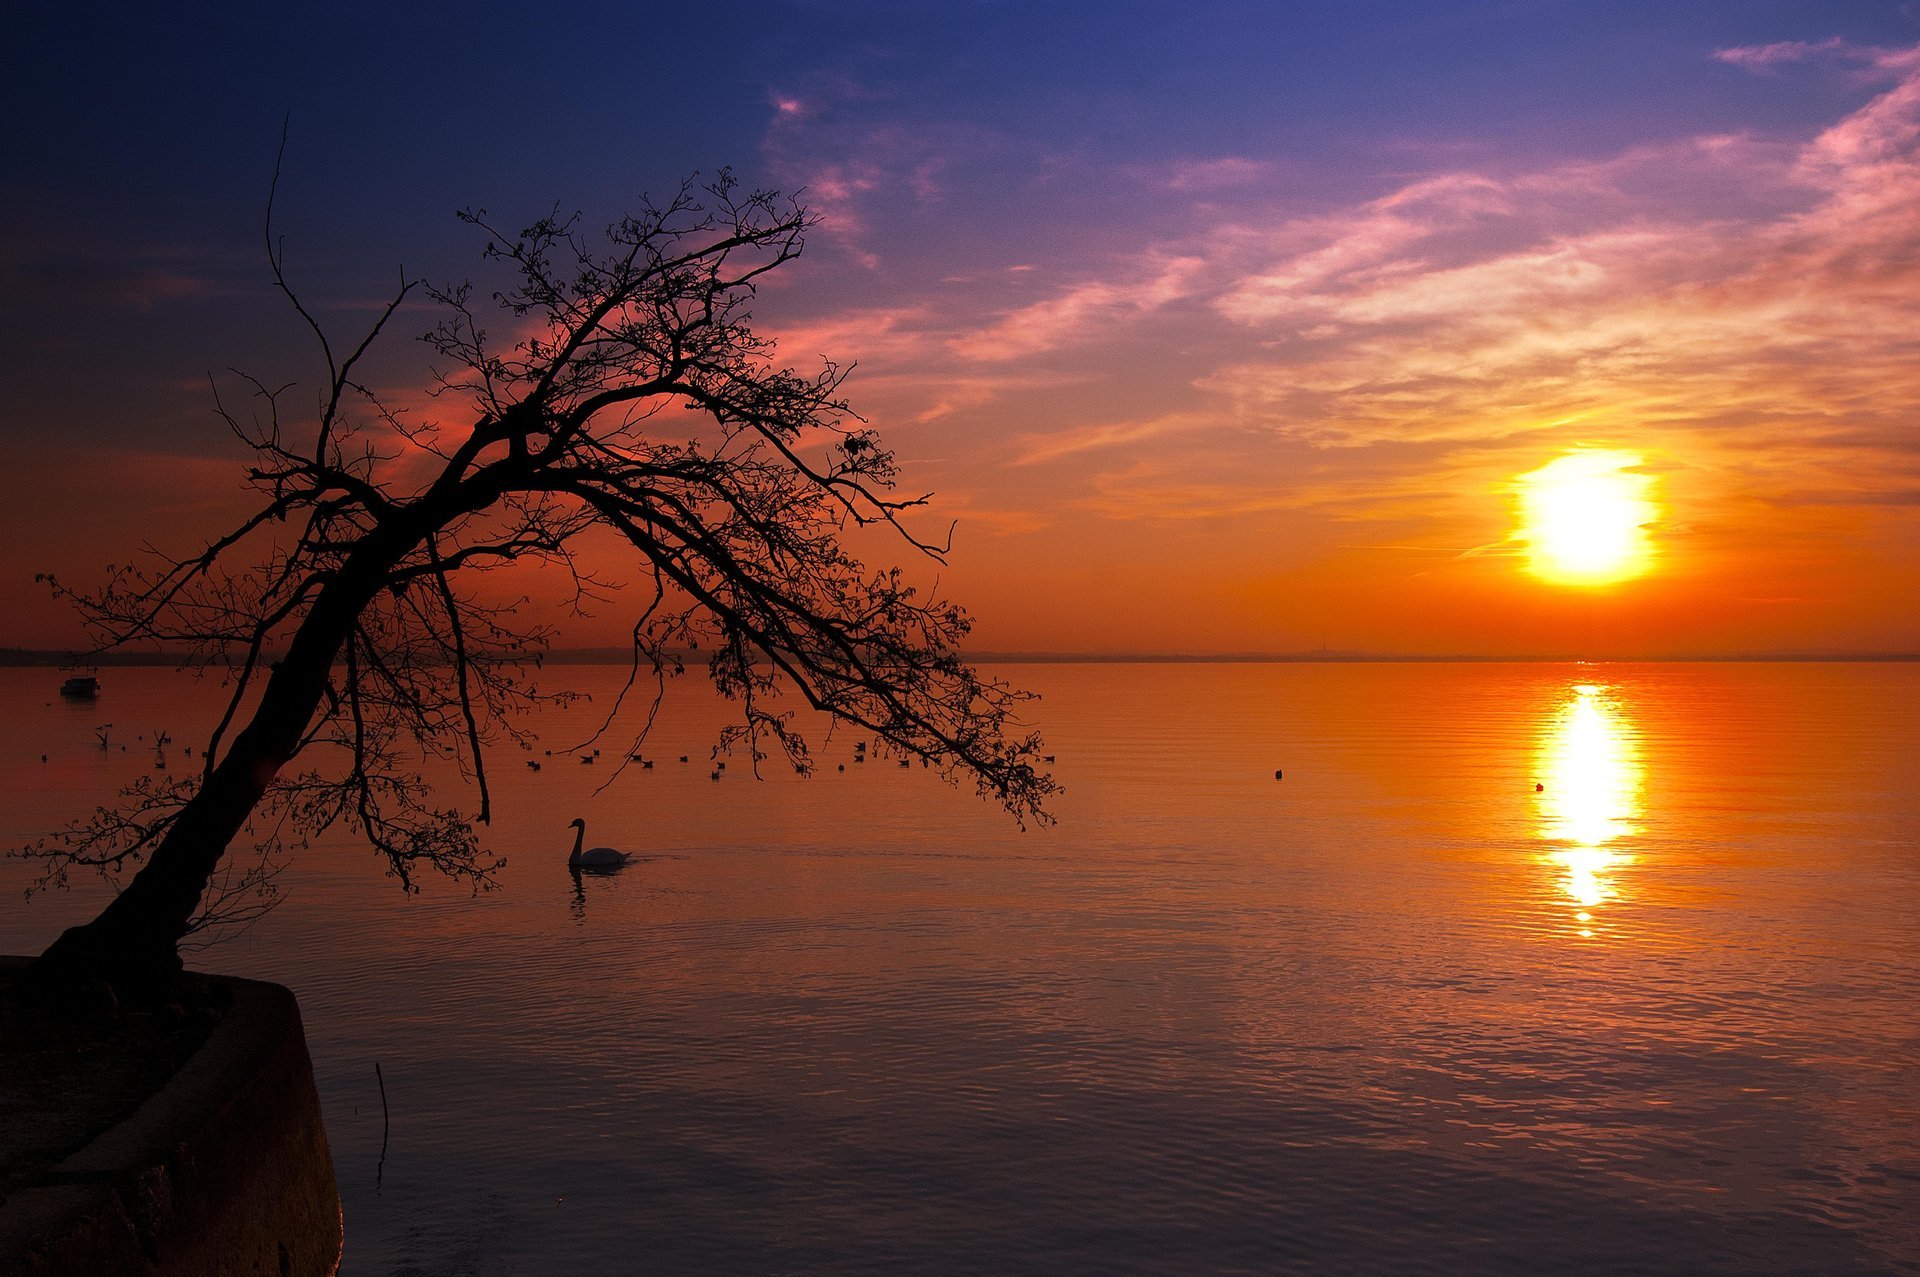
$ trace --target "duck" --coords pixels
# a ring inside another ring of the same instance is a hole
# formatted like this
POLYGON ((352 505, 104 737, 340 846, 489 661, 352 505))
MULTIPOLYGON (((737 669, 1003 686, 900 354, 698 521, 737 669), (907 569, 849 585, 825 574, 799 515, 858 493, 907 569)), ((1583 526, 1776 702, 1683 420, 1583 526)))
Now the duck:
POLYGON ((583 850, 585 824, 583 818, 576 818, 568 824, 577 831, 568 864, 571 869, 611 869, 623 867, 635 858, 633 854, 607 847, 597 847, 583 850))

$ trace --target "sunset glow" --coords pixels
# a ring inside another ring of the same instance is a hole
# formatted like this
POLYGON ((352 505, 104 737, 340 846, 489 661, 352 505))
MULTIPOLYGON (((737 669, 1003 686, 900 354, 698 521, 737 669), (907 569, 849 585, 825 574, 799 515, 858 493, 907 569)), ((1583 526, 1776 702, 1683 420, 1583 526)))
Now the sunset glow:
POLYGON ((1558 585, 1587 586, 1606 585, 1644 575, 1652 564, 1653 552, 1647 529, 1658 514, 1650 496, 1653 478, 1635 470, 1643 458, 1626 452, 1581 450, 1569 453, 1518 479, 1521 514, 1520 534, 1528 548, 1528 570, 1544 580, 1558 585))
POLYGON ((66 1271, 352 1274, 1032 1272, 1920 1277, 1920 51, 1920 0, 1047 0, 1025 3, 750 0, 728 5, 426 3, 21 5, 9 10, 0 196, 0 840, 0 1253, 66 1271))
MULTIPOLYGON (((10 464, 22 491, 3 516, 23 569, 0 586, 11 642, 40 649, 79 641, 71 616, 32 585, 33 571, 81 581, 164 527, 171 550, 216 538, 235 512, 234 472, 201 370, 295 379, 308 335, 261 282, 255 218, 288 106, 295 108, 279 207, 307 301, 345 319, 385 295, 396 262, 431 281, 475 278, 483 245, 448 210, 473 204, 510 221, 579 208, 584 232, 696 170, 732 164, 742 187, 799 192, 815 219, 803 257, 765 281, 753 318, 774 359, 807 376, 826 358, 851 371, 843 393, 898 457, 914 535, 955 549, 919 574, 969 608, 974 653, 1554 655, 1617 658, 1920 650, 1920 463, 1913 426, 1920 389, 1920 25, 1853 6, 1806 6, 1800 17, 1714 0, 1677 25, 1622 13, 1607 20, 1630 64, 1564 7, 1396 3, 1359 22, 1339 6, 1265 6, 1232 20, 1204 6, 1168 29, 1068 3, 1027 21, 975 5, 759 8, 723 90, 690 63, 651 75, 632 113, 564 123, 502 110, 477 123, 471 156, 410 109, 368 131, 328 113, 358 61, 323 79, 263 82, 217 110, 171 84, 220 82, 219 39, 181 42, 157 10, 125 47, 169 50, 70 78, 26 68, 19 101, 110 149, 78 168, 55 138, 33 138, 13 169, 16 253, 1 303, 15 335, 10 464), (151 146, 125 139, 119 122, 155 111, 151 146), (121 333, 111 366, 99 366, 97 323, 121 333), (142 172, 137 200, 109 174, 142 172)), ((411 432, 383 444, 400 470, 468 427, 415 352, 398 341, 358 371, 411 432)), ((560 647, 620 647, 632 618, 616 605, 555 619, 560 647)), ((485 582, 501 604, 567 611, 565 587, 503 571, 485 582)), ((583 547, 583 564, 622 587, 645 584, 631 566, 583 547)), ((480 41, 473 73, 513 83, 522 69, 480 41)), ((415 38, 397 31, 338 51, 352 61, 415 38)), ((699 41, 690 12, 659 38, 699 41)))

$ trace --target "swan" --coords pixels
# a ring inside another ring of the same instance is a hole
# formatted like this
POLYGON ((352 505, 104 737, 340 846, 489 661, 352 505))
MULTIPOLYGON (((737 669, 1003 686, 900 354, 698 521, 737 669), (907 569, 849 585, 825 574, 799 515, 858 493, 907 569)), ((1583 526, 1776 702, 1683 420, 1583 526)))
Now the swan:
POLYGON ((585 827, 583 819, 577 818, 568 825, 576 830, 576 837, 568 863, 570 868, 606 869, 622 867, 634 859, 633 854, 607 847, 597 847, 582 851, 585 827))

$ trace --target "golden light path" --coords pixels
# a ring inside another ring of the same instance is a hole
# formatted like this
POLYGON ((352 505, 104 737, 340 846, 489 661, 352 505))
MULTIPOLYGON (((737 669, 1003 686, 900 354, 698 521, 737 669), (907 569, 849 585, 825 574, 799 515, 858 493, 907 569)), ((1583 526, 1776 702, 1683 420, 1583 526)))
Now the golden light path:
POLYGON ((1530 572, 1554 584, 1577 586, 1605 585, 1643 575, 1652 564, 1654 550, 1647 530, 1660 513, 1652 497, 1654 477, 1638 470, 1645 458, 1632 452, 1581 448, 1515 480, 1520 506, 1519 538, 1528 546, 1530 572))
POLYGON ((1583 683, 1572 688, 1569 698, 1548 721, 1539 739, 1537 760, 1542 787, 1537 797, 1540 837, 1560 845, 1548 858, 1566 869, 1560 888, 1579 907, 1575 917, 1583 937, 1592 937, 1593 911, 1617 893, 1609 871, 1632 858, 1613 846, 1637 831, 1642 774, 1635 729, 1602 685, 1583 683))

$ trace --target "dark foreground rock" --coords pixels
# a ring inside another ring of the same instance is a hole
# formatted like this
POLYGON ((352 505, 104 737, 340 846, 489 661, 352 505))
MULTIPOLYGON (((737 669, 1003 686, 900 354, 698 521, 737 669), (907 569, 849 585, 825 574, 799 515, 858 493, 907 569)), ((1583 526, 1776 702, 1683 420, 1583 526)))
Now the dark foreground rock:
POLYGON ((267 1277, 318 1277, 336 1270, 342 1241, 340 1207, 298 1007, 291 993, 278 985, 217 977, 195 977, 188 995, 171 1004, 125 1011, 107 1005, 46 1011, 16 998, 9 986, 21 960, 0 958, 0 1076, 6 1095, 0 1102, 0 1275, 26 1277, 110 1274, 150 1277, 257 1274, 267 1277))

